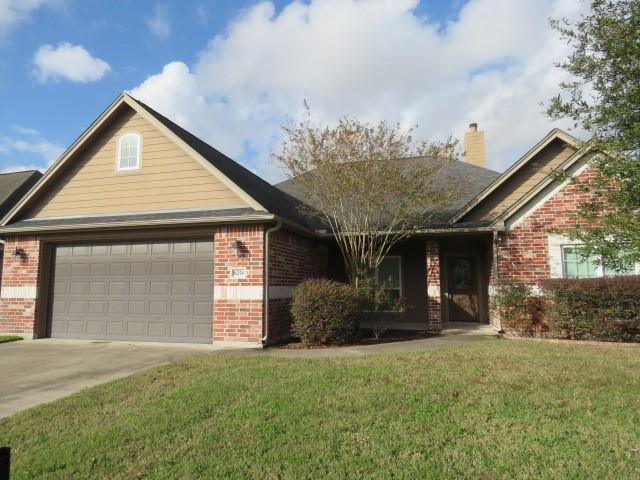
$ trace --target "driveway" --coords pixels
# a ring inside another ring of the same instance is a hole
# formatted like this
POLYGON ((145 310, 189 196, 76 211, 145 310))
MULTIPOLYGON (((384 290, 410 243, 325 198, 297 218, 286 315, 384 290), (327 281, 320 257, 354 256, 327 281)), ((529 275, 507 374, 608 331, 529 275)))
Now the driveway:
POLYGON ((212 345, 142 344, 138 343, 42 339, 33 341, 22 341, 0 344, 0 418, 11 415, 16 412, 72 394, 82 389, 123 377, 147 368, 181 359, 191 355, 214 351, 212 345))

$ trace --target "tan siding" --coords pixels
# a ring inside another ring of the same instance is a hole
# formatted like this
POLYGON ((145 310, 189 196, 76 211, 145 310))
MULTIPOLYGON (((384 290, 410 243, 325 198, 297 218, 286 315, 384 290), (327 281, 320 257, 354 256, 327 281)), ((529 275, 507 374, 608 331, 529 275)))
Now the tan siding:
POLYGON ((43 217, 157 211, 164 210, 247 205, 244 201, 198 162, 139 114, 125 106, 89 146, 74 159, 70 159, 70 165, 36 202, 26 217, 43 217), (116 154, 117 140, 121 134, 133 131, 142 135, 141 170, 121 172, 116 172, 116 154))
POLYGON ((568 159, 577 149, 567 145, 557 139, 540 152, 515 174, 499 187, 461 219, 461 221, 480 220, 488 220, 493 219, 503 212, 521 198, 539 183, 548 173, 568 159))

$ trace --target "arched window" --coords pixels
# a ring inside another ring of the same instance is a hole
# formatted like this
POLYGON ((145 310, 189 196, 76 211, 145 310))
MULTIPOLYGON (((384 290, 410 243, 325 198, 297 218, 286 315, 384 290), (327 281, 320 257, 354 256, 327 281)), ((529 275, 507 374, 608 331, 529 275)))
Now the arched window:
POLYGON ((140 136, 133 133, 129 133, 120 137, 118 147, 118 170, 132 170, 140 168, 140 136))

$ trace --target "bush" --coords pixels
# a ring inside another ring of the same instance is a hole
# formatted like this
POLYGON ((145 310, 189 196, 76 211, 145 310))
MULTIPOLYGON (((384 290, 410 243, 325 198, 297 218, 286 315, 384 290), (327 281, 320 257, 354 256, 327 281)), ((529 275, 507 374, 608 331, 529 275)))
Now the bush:
POLYGON ((547 332, 548 328, 545 322, 545 316, 546 298, 534 294, 531 286, 525 284, 515 283, 499 286, 496 294, 493 298, 493 308, 500 317, 503 329, 524 336, 532 336, 547 332))
POLYGON ((628 276, 626 277, 586 279, 576 280, 548 280, 543 283, 543 289, 551 301, 547 313, 547 320, 554 336, 563 338, 604 340, 609 341, 640 341, 640 276, 628 276))
POLYGON ((347 284, 325 279, 313 279, 302 282, 294 289, 291 310, 293 321, 291 331, 305 343, 332 344, 342 344, 354 339, 357 331, 357 319, 359 302, 356 289, 347 284))

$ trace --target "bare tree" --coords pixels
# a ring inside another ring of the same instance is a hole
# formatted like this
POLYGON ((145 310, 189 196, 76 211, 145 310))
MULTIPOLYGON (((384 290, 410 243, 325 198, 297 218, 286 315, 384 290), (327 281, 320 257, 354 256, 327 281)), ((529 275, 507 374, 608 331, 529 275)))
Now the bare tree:
POLYGON ((434 156, 454 159, 457 143, 450 138, 443 142, 416 141, 413 137, 414 129, 403 129, 398 125, 393 126, 384 121, 374 125, 347 116, 340 119, 335 126, 318 126, 313 124, 308 107, 304 119, 294 127, 285 127, 286 138, 278 151, 272 155, 298 188, 302 190, 309 206, 307 213, 317 215, 330 227, 345 261, 350 280, 355 286, 362 278, 369 278, 393 245, 428 224, 434 214, 451 196, 447 188, 431 189, 433 178, 442 164, 433 160, 434 156), (412 162, 401 160, 425 156, 412 162))

